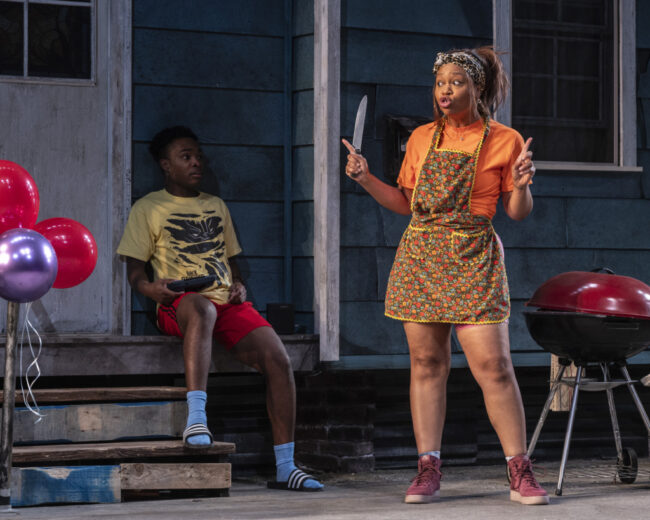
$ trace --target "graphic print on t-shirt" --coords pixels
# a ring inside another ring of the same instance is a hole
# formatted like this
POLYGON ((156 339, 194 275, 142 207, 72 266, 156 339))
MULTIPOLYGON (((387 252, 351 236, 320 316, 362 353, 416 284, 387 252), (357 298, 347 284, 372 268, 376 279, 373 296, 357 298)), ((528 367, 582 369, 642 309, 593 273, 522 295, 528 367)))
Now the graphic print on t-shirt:
POLYGON ((224 260, 226 251, 223 232, 222 217, 214 215, 215 211, 205 211, 201 214, 189 213, 172 213, 167 220, 167 224, 164 228, 170 235, 170 247, 178 253, 175 262, 181 264, 189 276, 215 275, 223 282, 228 283, 228 270, 224 260))

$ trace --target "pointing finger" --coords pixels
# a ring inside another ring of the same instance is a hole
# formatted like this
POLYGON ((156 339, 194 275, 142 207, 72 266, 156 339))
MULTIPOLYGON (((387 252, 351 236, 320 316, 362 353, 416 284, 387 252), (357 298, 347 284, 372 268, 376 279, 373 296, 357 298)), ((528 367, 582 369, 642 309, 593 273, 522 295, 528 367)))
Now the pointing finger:
POLYGON ((520 155, 521 158, 524 158, 528 152, 530 145, 532 141, 532 137, 529 137, 526 141, 520 155))
POLYGON ((354 147, 345 139, 342 139, 342 142, 347 149, 350 154, 355 154, 356 156, 356 151, 354 147))

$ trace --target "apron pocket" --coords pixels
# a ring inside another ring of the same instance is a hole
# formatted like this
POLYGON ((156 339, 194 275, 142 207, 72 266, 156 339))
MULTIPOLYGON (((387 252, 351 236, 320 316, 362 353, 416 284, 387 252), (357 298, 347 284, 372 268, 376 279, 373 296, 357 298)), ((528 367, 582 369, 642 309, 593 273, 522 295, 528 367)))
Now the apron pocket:
POLYGON ((423 259, 431 256, 431 231, 427 230, 419 229, 408 227, 403 236, 401 241, 400 248, 406 256, 416 259, 423 259))
POLYGON ((490 229, 476 233, 467 234, 458 232, 452 232, 451 241, 452 239, 452 249, 455 260, 462 265, 474 265, 482 262, 486 257, 490 244, 490 240, 492 236, 490 229))

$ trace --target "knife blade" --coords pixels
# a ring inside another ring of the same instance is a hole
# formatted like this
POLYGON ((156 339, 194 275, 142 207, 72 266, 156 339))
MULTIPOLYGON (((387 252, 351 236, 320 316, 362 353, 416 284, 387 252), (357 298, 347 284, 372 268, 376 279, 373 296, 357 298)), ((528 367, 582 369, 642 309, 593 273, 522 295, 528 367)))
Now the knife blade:
POLYGON ((352 144, 357 154, 361 154, 361 148, 363 137, 367 104, 367 95, 364 95, 359 105, 356 115, 352 144))

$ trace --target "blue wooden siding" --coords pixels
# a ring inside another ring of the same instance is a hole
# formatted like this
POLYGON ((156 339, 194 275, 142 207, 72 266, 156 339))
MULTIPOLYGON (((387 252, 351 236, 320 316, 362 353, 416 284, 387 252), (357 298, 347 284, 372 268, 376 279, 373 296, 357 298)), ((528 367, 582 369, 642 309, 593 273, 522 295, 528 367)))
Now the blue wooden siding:
MULTIPOLYGON (((183 3, 182 10, 174 0, 134 0, 133 9, 133 198, 137 199, 150 191, 162 188, 162 176, 148 154, 147 147, 152 136, 161 128, 179 124, 190 126, 201 139, 207 160, 207 170, 203 189, 224 199, 229 206, 243 251, 240 260, 241 269, 248 282, 249 295, 257 309, 264 311, 267 303, 281 301, 283 292, 284 202, 284 51, 285 13, 284 2, 251 0, 229 1, 198 0, 183 3)), ((156 332, 150 320, 152 304, 134 295, 133 308, 133 333, 156 332)))
MULTIPOLYGON (((133 192, 135 198, 161 186, 161 176, 145 150, 153 133, 163 126, 182 123, 192 126, 201 138, 208 161, 206 190, 221 195, 231 208, 244 250, 242 265, 249 278, 249 291, 258 310, 282 294, 284 106, 283 50, 285 30, 284 1, 213 2, 206 0, 185 3, 182 11, 173 0, 134 0, 134 105, 133 192)), ((511 346, 517 365, 545 363, 549 359, 529 336, 522 315, 524 303, 540 283, 559 272, 605 266, 650 283, 650 144, 650 35, 644 30, 650 23, 648 2, 637 2, 638 162, 644 173, 570 172, 539 172, 532 188, 536 203, 532 216, 521 222, 510 221, 500 207, 493 222, 504 243, 512 299, 511 346)), ((388 0, 342 0, 341 65, 341 132, 350 137, 359 100, 366 94, 369 99, 363 149, 374 174, 384 178, 385 115, 431 116, 432 61, 439 50, 492 43, 492 0, 457 0, 451 3, 414 0, 406 4, 388 0)), ((378 362, 378 356, 392 356, 397 366, 403 366, 407 349, 400 322, 383 317, 383 301, 394 252, 408 219, 379 207, 362 189, 344 176, 341 170, 341 353, 358 368, 378 362)), ((298 323, 313 331, 313 87, 314 11, 313 0, 294 0, 292 18, 292 173, 292 297, 298 323)), ((146 303, 134 302, 134 314, 146 312, 146 303)))
MULTIPOLYGON (((492 0, 447 2, 443 3, 418 0, 404 4, 387 0, 364 1, 342 0, 341 65, 341 129, 343 135, 350 136, 353 130, 357 106, 362 95, 368 95, 368 111, 364 133, 363 152, 369 162, 372 172, 380 178, 385 178, 384 159, 385 116, 389 114, 427 117, 432 115, 432 68, 436 52, 455 47, 468 47, 490 43, 492 32, 492 0)), ((401 323, 383 316, 383 303, 388 275, 401 234, 408 223, 408 217, 396 215, 382 208, 351 180, 343 176, 341 185, 341 356, 397 355, 408 353, 401 323)), ((370 367, 375 358, 368 357, 370 367)))

